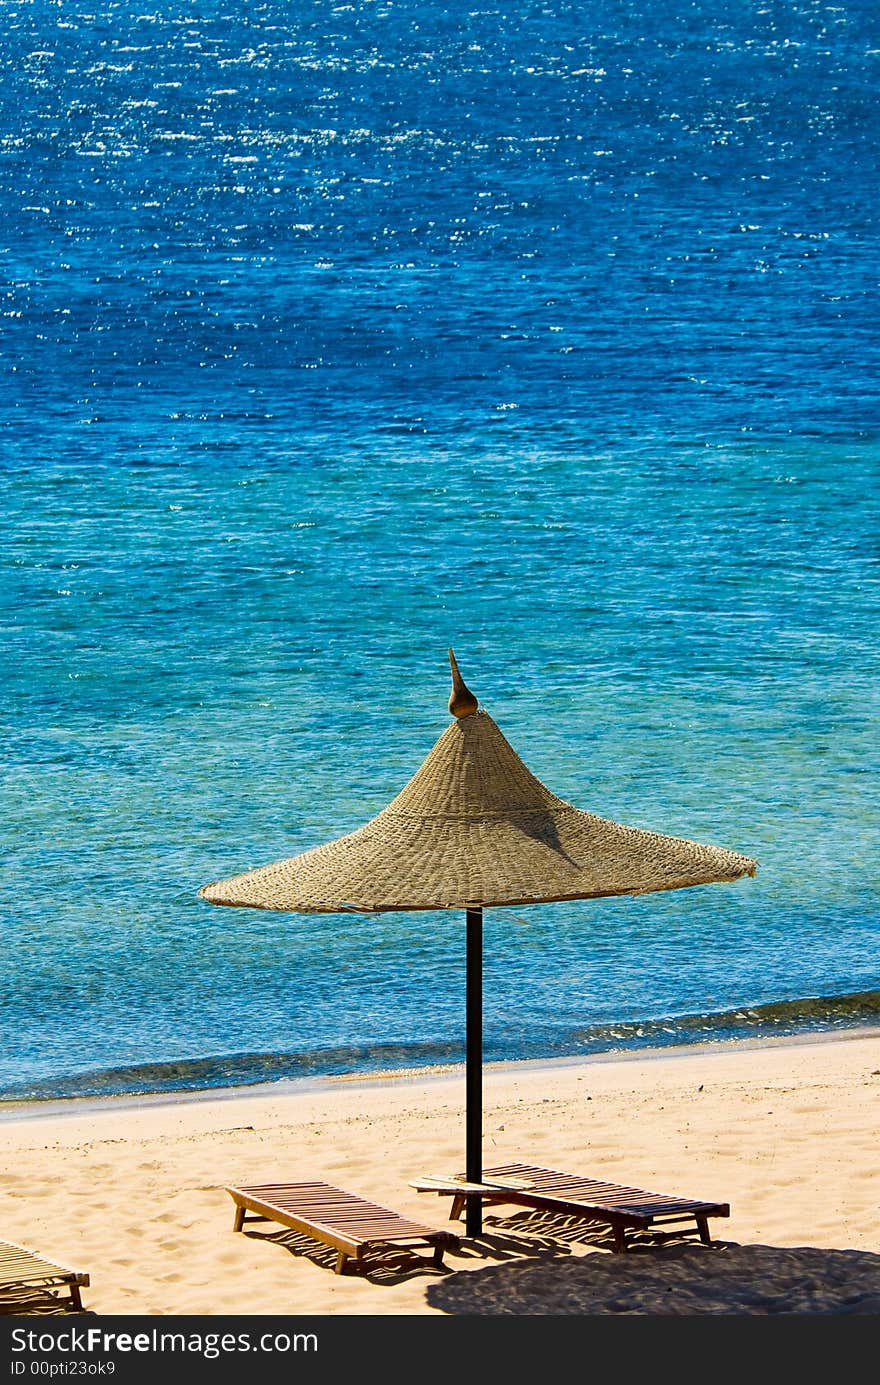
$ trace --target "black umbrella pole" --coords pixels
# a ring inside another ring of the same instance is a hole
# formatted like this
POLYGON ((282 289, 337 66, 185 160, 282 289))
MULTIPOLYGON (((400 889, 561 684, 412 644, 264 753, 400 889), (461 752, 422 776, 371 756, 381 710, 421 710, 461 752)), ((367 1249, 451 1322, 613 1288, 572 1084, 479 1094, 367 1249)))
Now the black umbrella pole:
MULTIPOLYGON (((467 909, 466 916, 466 1176, 468 1182, 482 1182, 482 932, 483 908, 467 909)), ((482 1199, 478 1196, 468 1196, 466 1203, 466 1231, 469 1236, 480 1236, 482 1231, 482 1199)))

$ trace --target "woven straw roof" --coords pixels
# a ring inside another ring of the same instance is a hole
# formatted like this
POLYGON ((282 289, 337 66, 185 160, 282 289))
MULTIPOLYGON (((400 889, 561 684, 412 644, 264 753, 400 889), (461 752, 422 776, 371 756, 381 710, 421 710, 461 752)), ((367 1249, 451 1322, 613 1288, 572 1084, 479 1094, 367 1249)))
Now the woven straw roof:
POLYGON ((556 796, 530 772, 489 715, 476 707, 476 700, 462 682, 453 659, 453 691, 449 706, 457 718, 442 734, 416 774, 386 808, 358 830, 303 853, 203 887, 199 894, 213 904, 313 913, 397 911, 513 905, 660 891, 735 879, 756 873, 756 861, 733 851, 623 825, 580 810, 556 796))

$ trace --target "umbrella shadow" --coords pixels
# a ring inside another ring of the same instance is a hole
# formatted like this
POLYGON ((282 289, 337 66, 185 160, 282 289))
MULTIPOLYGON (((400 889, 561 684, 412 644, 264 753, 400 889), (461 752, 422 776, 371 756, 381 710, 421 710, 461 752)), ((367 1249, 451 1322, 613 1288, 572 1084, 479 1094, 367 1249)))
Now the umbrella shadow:
POLYGON ((880 1315, 880 1255, 865 1251, 806 1247, 782 1248, 757 1244, 740 1245, 734 1242, 650 1244, 646 1241, 624 1254, 602 1254, 594 1242, 589 1253, 563 1258, 532 1259, 456 1272, 426 1290, 429 1307, 450 1315, 684 1316, 689 1315, 880 1315))
POLYGON ((506 819, 527 837, 546 846, 576 870, 582 868, 584 862, 574 859, 563 846, 556 823, 549 815, 538 818, 533 815, 520 817, 511 815, 506 819))

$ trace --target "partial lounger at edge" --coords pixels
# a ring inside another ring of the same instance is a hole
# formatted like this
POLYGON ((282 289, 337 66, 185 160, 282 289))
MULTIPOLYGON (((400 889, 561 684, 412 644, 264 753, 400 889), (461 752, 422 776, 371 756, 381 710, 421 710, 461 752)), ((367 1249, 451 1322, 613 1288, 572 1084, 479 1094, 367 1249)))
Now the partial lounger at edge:
POLYGON ((729 1217, 729 1205, 661 1194, 521 1163, 513 1163, 484 1171, 480 1184, 467 1183, 463 1176, 444 1178, 427 1177, 410 1182, 417 1190, 452 1197, 450 1221, 460 1217, 468 1195, 480 1197, 484 1205, 510 1205, 563 1213, 591 1222, 603 1222, 612 1228, 615 1251, 625 1251, 627 1230, 649 1231, 657 1240, 696 1232, 704 1244, 711 1244, 708 1217, 729 1217))
POLYGON ((307 1182, 226 1187, 235 1204, 233 1229, 240 1232, 246 1221, 261 1220, 274 1221, 337 1250, 335 1273, 342 1273, 348 1258, 360 1262, 365 1251, 374 1246, 425 1244, 433 1247, 433 1264, 441 1266, 444 1251, 459 1246, 459 1238, 450 1232, 411 1221, 392 1210, 323 1182, 307 1182))
POLYGON ((43 1291, 63 1305, 67 1311, 83 1312, 80 1288, 90 1285, 89 1274, 67 1268, 15 1243, 0 1241, 0 1313, 23 1311, 21 1296, 29 1291, 36 1292, 43 1291))

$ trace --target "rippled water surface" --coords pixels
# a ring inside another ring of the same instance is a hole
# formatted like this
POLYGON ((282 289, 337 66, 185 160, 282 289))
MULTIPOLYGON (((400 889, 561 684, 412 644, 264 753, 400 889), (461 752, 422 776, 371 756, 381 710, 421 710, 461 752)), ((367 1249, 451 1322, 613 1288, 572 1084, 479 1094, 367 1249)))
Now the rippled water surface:
POLYGON ((463 1057, 464 937, 458 914, 315 918, 212 908, 196 897, 204 882, 293 853, 358 827, 401 789, 446 726, 450 644, 469 683, 530 768, 560 796, 606 817, 738 849, 759 859, 756 879, 648 897, 489 912, 485 929, 486 1058, 531 1057, 621 1045, 878 1020, 878 575, 880 415, 877 309, 880 19, 869 4, 656 5, 643 15, 627 4, 448 7, 427 3, 99 4, 6 5, 0 44, 0 515, 2 780, 0 1094, 179 1087, 463 1057))

